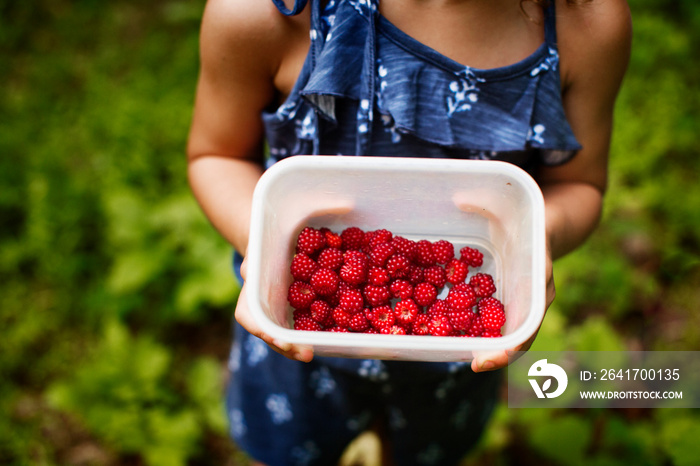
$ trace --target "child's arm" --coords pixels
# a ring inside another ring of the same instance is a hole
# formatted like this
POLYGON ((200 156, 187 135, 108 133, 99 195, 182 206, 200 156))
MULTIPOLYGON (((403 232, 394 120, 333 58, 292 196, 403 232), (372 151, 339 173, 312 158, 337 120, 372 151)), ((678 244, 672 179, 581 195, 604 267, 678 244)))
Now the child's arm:
MULTIPOLYGON (((262 172, 263 155, 262 148, 263 134, 261 112, 276 99, 276 80, 280 78, 284 57, 290 45, 289 27, 300 19, 288 20, 278 13, 272 2, 256 0, 209 0, 203 17, 200 41, 201 66, 188 145, 188 177, 193 192, 204 212, 216 229, 241 253, 245 253, 248 243, 251 204, 254 188, 262 172)), ((271 343, 267 336, 263 335, 250 317, 246 303, 244 284, 235 312, 236 318, 247 330, 271 343)), ((293 348, 285 348, 293 354, 293 348)))
POLYGON ((237 250, 243 253, 247 245, 250 204, 253 189, 262 171, 262 125, 259 112, 274 98, 271 65, 264 58, 265 42, 255 35, 255 20, 237 10, 236 1, 216 0, 208 2, 203 17, 200 39, 200 71, 187 150, 189 163, 188 174, 191 187, 203 210, 214 226, 237 250))
POLYGON ((583 148, 570 162, 558 167, 542 168, 538 178, 545 197, 547 218, 547 231, 553 260, 560 257, 581 245, 594 230, 600 217, 603 196, 607 186, 608 155, 613 121, 613 108, 629 59, 631 39, 631 23, 629 9, 625 0, 605 0, 577 6, 558 5, 558 28, 564 105, 567 117, 583 148))
MULTIPOLYGON (((587 239, 599 222, 607 180, 607 164, 615 100, 628 63, 631 40, 631 25, 629 9, 625 0, 601 0, 587 4, 568 6, 562 1, 557 1, 557 28, 563 89, 563 99, 567 117, 576 136, 583 148, 572 160, 559 167, 542 168, 537 178, 544 194, 548 253, 548 306, 553 301, 555 292, 550 262, 577 248, 587 239)), ((476 354, 472 366, 475 371, 499 368, 508 364, 507 353, 489 354, 476 354)), ((534 339, 512 351, 527 350, 534 339)))

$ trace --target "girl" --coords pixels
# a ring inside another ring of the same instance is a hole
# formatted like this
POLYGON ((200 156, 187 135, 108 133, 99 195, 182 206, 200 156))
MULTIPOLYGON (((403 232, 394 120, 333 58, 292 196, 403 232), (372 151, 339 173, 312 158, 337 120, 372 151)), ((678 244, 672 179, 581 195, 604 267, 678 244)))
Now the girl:
MULTIPOLYGON (((526 168, 537 180, 545 197, 548 256, 548 303, 555 297, 550 262, 581 245, 594 229, 600 216, 607 175, 607 162, 614 103, 627 65, 631 36, 630 14, 625 0, 300 0, 286 5, 280 0, 209 0, 201 29, 201 69, 188 148, 190 184, 211 224, 241 253, 247 249, 252 190, 266 165, 295 154, 365 155, 501 159, 526 168), (268 157, 263 156, 264 141, 269 147, 268 157)), ((313 358, 312 349, 273 340, 259 330, 247 311, 244 283, 235 313, 236 325, 230 366, 233 373, 227 400, 233 439, 256 460, 267 464, 334 464, 353 437, 378 419, 386 432, 386 450, 397 464, 455 464, 476 443, 497 398, 498 370, 508 364, 508 352, 476 355, 471 365, 313 358)), ((236 271, 246 276, 241 254, 236 256, 236 271)))

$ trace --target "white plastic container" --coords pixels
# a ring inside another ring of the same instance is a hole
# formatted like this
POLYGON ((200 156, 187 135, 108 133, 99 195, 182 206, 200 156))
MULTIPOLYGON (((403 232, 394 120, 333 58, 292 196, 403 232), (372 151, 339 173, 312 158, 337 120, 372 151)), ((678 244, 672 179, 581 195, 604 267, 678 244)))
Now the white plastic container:
POLYGON ((294 156, 278 162, 265 172, 257 184, 253 199, 246 283, 248 302, 252 315, 264 332, 282 341, 313 346, 315 355, 360 358, 437 361, 470 361, 475 350, 509 350, 528 340, 537 330, 544 316, 546 297, 544 202, 538 184, 524 171, 511 163, 491 161, 378 157, 294 156), (318 228, 327 227, 338 233, 350 225, 371 231, 382 227, 409 239, 446 240, 452 242, 456 251, 467 244, 484 252, 484 265, 478 270, 493 275, 497 289, 496 297, 504 303, 507 320, 501 338, 448 337, 300 331, 292 329, 291 308, 287 301, 287 292, 292 280, 289 268, 297 235, 307 225, 318 228))

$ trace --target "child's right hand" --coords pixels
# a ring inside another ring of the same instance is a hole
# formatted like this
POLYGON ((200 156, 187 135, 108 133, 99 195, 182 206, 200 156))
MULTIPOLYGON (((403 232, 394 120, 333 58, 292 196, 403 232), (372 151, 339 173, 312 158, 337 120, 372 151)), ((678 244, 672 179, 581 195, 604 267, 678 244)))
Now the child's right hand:
POLYGON ((296 345, 274 339, 262 331, 251 314, 248 306, 245 281, 246 273, 246 260, 244 259, 241 268, 241 275, 245 280, 240 292, 235 311, 235 317, 237 322, 253 335, 260 338, 264 341, 275 351, 290 359, 306 362, 313 360, 313 349, 305 345, 296 345))

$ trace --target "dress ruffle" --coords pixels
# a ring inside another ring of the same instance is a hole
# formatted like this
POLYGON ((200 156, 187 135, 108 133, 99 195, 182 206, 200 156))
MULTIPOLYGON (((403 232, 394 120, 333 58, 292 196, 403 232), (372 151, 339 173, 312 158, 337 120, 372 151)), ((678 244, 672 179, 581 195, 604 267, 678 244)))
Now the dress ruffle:
POLYGON ((320 115, 332 125, 336 123, 335 104, 338 98, 358 101, 362 98, 363 74, 371 73, 375 80, 375 104, 373 108, 395 134, 409 134, 429 143, 456 149, 503 152, 542 149, 543 163, 559 163, 566 160, 581 148, 565 117, 561 101, 557 51, 553 45, 545 43, 533 54, 520 62, 501 68, 486 70, 473 69, 455 62, 409 37, 382 17, 376 22, 376 31, 370 30, 368 15, 372 14, 367 2, 362 3, 349 0, 340 3, 332 24, 314 40, 324 40, 322 50, 314 59, 314 68, 300 94, 317 109, 320 115), (376 58, 368 61, 366 43, 370 34, 376 34, 376 58))

